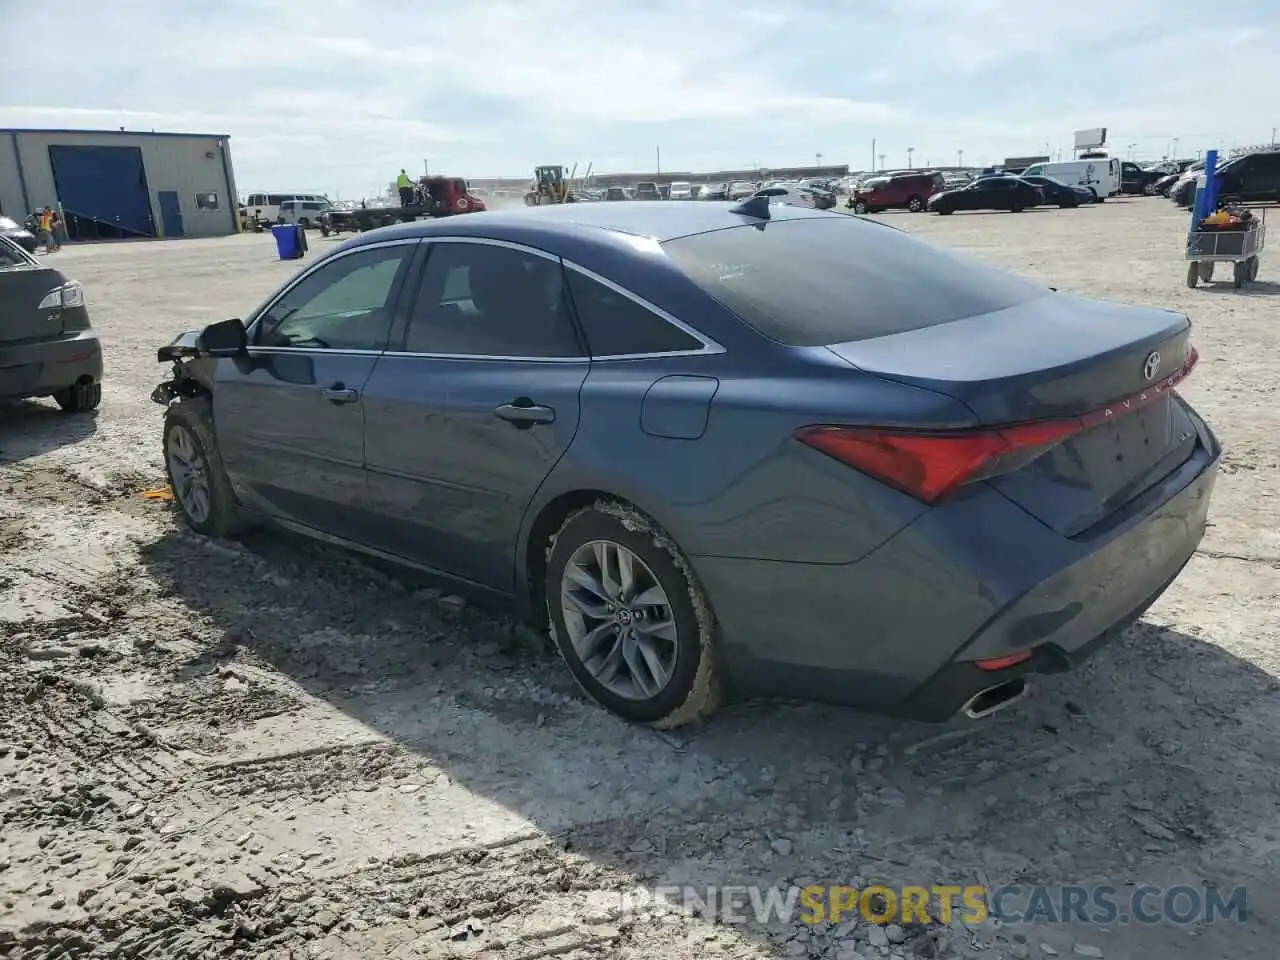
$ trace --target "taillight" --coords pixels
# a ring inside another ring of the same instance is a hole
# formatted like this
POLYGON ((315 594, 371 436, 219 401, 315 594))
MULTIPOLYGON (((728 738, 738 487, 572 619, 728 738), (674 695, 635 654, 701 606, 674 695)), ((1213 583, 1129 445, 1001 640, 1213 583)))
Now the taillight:
POLYGON ((990 474, 992 469, 1002 458, 1022 453, 1041 453, 1084 428, 1080 421, 1072 419, 1019 425, 995 430, 928 434, 836 426, 807 427, 795 435, 803 443, 928 503, 935 502, 965 483, 990 474))
POLYGON ((802 443, 925 502, 934 503, 965 484, 1022 466, 1066 440, 1106 422, 1140 409, 1170 391, 1192 371, 1198 361, 1198 351, 1192 346, 1183 365, 1172 375, 1131 396, 1112 402, 1078 417, 1030 422, 986 429, 925 433, 876 428, 830 425, 806 426, 794 435, 802 443))
POLYGON ((51 291, 39 302, 38 309, 58 310, 66 308, 83 307, 85 303, 83 290, 79 283, 74 281, 69 281, 51 291))

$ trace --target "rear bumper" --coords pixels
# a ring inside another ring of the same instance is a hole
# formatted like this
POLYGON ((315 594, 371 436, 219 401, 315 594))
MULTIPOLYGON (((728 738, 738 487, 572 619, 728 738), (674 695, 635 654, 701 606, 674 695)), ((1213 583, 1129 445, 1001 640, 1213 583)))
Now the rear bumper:
POLYGON ((853 564, 797 564, 701 557, 692 559, 720 621, 730 681, 741 692, 829 701, 920 720, 945 721, 981 690, 1027 674, 1060 672, 1081 661, 1136 621, 1170 585, 1195 552, 1203 536, 1221 449, 1206 425, 1192 414, 1201 437, 1192 458, 1113 517, 1106 532, 1091 539, 1062 537, 989 489, 975 489, 970 495, 926 513, 873 553, 853 564), (973 662, 1030 650, 1031 659, 1001 671, 982 671, 973 662))
POLYGON ((103 361, 100 339, 95 331, 87 330, 51 340, 0 346, 0 398, 10 399, 47 396, 78 383, 100 382, 103 372, 103 361))

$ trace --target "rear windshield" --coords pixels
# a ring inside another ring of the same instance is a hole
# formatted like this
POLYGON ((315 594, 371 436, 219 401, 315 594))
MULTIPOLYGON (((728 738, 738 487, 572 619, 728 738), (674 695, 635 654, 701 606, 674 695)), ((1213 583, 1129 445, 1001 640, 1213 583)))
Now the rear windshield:
POLYGON ((669 240, 662 245, 672 261, 696 283, 762 335, 793 347, 828 345, 895 334, 1001 310, 1047 295, 1048 289, 972 259, 928 244, 894 228, 839 216, 774 221, 760 226, 745 225, 669 240))

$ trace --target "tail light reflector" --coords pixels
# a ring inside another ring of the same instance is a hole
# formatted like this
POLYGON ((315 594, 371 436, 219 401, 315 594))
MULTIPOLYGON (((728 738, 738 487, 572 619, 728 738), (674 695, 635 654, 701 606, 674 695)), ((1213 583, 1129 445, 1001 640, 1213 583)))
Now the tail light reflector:
POLYGON ((974 665, 979 669, 988 672, 997 672, 1030 660, 1032 656, 1032 650, 1024 650, 1017 653, 1001 657, 984 659, 974 661, 974 665))
POLYGON ((1192 371, 1198 360, 1198 351, 1192 346, 1183 365, 1174 374, 1140 392, 1076 417, 1023 423, 986 429, 927 433, 863 427, 824 425, 804 427, 795 434, 798 441, 927 503, 937 502, 959 487, 1026 464, 1058 444, 1101 423, 1123 416, 1159 399, 1192 371))

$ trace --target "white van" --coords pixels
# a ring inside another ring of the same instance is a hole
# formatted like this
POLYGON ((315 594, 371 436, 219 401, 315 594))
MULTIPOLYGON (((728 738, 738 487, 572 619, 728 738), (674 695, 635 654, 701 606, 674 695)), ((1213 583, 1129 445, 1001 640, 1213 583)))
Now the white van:
POLYGON ((674 200, 689 200, 693 198, 692 187, 690 182, 684 181, 675 181, 670 184, 669 191, 669 199, 674 200))
POLYGON ((316 200, 289 199, 283 201, 278 208, 278 214, 275 222, 281 224, 299 224, 306 228, 318 227, 320 214, 332 208, 332 204, 327 200, 322 199, 316 200))
POLYGON ((1078 186, 1092 191, 1099 202, 1109 197, 1119 195, 1121 188, 1121 161, 1117 158, 1096 158, 1034 164, 1023 171, 1019 176, 1039 176, 1050 177, 1072 186, 1078 186))
POLYGON ((324 195, 305 193, 283 192, 281 193, 256 193, 248 195, 245 205, 250 216, 256 216, 259 220, 269 224, 277 224, 280 211, 280 205, 287 201, 321 202, 328 203, 328 198, 324 195))

